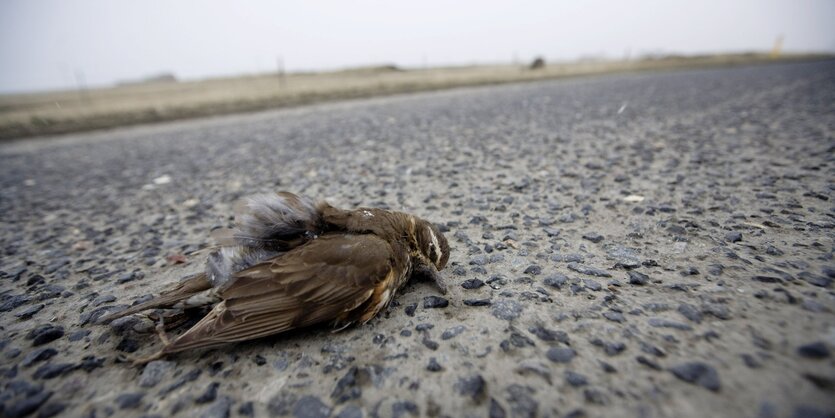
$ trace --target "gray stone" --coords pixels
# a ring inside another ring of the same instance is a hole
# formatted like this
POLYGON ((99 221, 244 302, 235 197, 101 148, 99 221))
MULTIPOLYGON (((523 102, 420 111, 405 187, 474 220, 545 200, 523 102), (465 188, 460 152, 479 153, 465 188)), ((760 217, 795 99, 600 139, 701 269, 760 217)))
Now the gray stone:
POLYGON ((502 299, 492 305, 492 314, 497 318, 504 320, 512 320, 519 317, 523 309, 522 305, 515 301, 507 299, 502 299))
POLYGON ((566 347, 554 347, 547 350, 546 356, 550 361, 558 363, 570 363, 576 355, 576 352, 572 348, 566 347))
POLYGON ((696 384, 715 392, 719 391, 721 387, 719 376, 715 369, 711 366, 702 362, 690 362, 673 366, 670 370, 676 377, 686 382, 696 384))

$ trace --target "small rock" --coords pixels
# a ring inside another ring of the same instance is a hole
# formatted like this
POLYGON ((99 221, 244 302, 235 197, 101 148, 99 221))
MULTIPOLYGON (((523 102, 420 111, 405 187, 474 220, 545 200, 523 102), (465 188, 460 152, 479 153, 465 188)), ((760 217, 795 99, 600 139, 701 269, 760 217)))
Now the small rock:
POLYGON ((491 398, 488 413, 488 418, 506 418, 506 412, 502 405, 493 398, 491 398))
POLYGON ((86 371, 88 373, 97 368, 103 367, 104 363, 106 359, 104 358, 99 358, 92 355, 89 355, 84 357, 77 367, 82 370, 86 371))
POLYGON ((742 240, 742 233, 737 231, 732 231, 725 234, 725 240, 733 243, 738 242, 742 240))
POLYGON ((708 314, 722 320, 728 320, 732 318, 732 315, 729 308, 727 306, 715 304, 706 304, 702 307, 702 311, 704 314, 708 314))
MULTIPOLYGON (((407 415, 415 417, 419 416, 419 410, 418 406, 414 403, 410 401, 399 401, 395 402, 391 405, 392 417, 403 417, 407 415)), ((371 413, 375 416, 379 416, 375 411, 371 413)))
POLYGON ((617 244, 606 245, 607 258, 615 261, 617 267, 628 269, 636 268, 640 266, 641 262, 638 251, 636 249, 630 248, 617 244))
POLYGON ((643 356, 636 356, 636 361, 640 364, 644 365, 651 368, 655 370, 662 370, 662 368, 658 363, 643 356))
POLYGON ((614 356, 621 353, 626 349, 626 345, 621 342, 605 342, 598 338, 591 341, 591 344, 598 346, 603 348, 605 353, 610 356, 614 356))
POLYGON ((671 328, 682 330, 692 330, 691 326, 686 324, 674 321, 661 318, 651 318, 647 321, 649 325, 654 327, 671 328))
POLYGON ((666 355, 661 349, 647 342, 640 341, 641 351, 654 356, 659 357, 665 357, 666 355))
POLYGON ((462 288, 470 290, 475 289, 482 287, 485 283, 482 280, 478 279, 468 279, 461 284, 462 288))
POLYGON ((416 324, 415 329, 416 331, 421 332, 430 330, 434 328, 434 325, 429 323, 421 323, 417 325, 416 324))
POLYGON ((718 374, 712 366, 702 362, 688 362, 672 367, 670 370, 676 377, 686 382, 699 385, 705 388, 715 392, 720 390, 721 386, 718 374))
POLYGON ((546 353, 546 357, 551 361, 557 363, 569 363, 576 356, 576 352, 572 348, 566 347, 554 347, 549 349, 546 353))
POLYGON ((199 414, 199 418, 228 418, 230 409, 233 401, 229 397, 223 396, 213 402, 202 410, 199 414))
POLYGON ((173 368, 175 363, 170 361, 157 360, 147 363, 139 378, 139 387, 148 388, 156 386, 160 382, 167 371, 173 368))
POLYGON ((518 373, 524 375, 528 373, 532 373, 537 375, 543 378, 549 385, 552 383, 551 376, 549 368, 545 363, 531 359, 521 360, 515 370, 518 373))
POLYGON ((583 279, 584 287, 590 290, 594 291, 598 291, 602 290, 602 285, 598 282, 591 279, 583 279))
POLYGON ((181 387, 187 383, 196 380, 202 373, 202 369, 193 369, 180 377, 172 383, 164 387, 159 393, 162 397, 181 387))
POLYGON ((798 354, 804 357, 812 359, 822 359, 830 357, 830 351, 824 342, 819 341, 803 345, 797 348, 798 354))
POLYGON ((603 316, 607 319, 614 322, 621 323, 625 322, 626 320, 623 314, 615 311, 610 310, 608 311, 603 313, 603 316))
POLYGON ((449 304, 448 300, 444 298, 436 296, 428 296, 424 297, 423 304, 423 308, 426 309, 442 308, 446 308, 449 304))
POLYGON ((574 387, 579 387, 583 386, 588 385, 588 379, 583 375, 569 370, 565 372, 566 382, 570 385, 574 387))
POLYGON ((474 307, 486 306, 490 306, 492 303, 490 299, 467 299, 463 300, 464 305, 474 307))
POLYGON ((603 236, 595 232, 593 232, 582 235, 582 238, 590 241, 594 243, 598 243, 602 241, 604 238, 603 236))
POLYGON ((741 357, 746 366, 753 369, 760 368, 762 365, 753 355, 749 354, 742 354, 741 357))
POLYGON ((635 271, 629 271, 627 272, 629 279, 629 283, 633 285, 646 285, 649 281, 649 277, 645 274, 635 271))
POLYGON ((353 405, 348 405, 341 411, 337 414, 335 418, 363 418, 363 410, 359 406, 353 405))
POLYGON ((249 402, 245 402, 238 407, 237 411, 241 416, 248 417, 253 417, 255 413, 254 407, 254 403, 251 401, 247 401, 249 402))
POLYGON ((33 346, 37 346, 45 344, 60 338, 64 335, 64 329, 60 326, 54 326, 50 324, 47 324, 36 327, 27 334, 27 338, 33 340, 33 346))
POLYGON ((16 295, 9 297, 3 301, 0 305, 0 312, 7 312, 12 310, 29 302, 30 298, 27 296, 22 294, 20 295, 16 295))
POLYGON ((427 366, 426 367, 427 370, 431 372, 437 372, 443 370, 443 368, 437 361, 435 357, 431 357, 427 366))
POLYGON ((38 414, 38 418, 48 418, 56 416, 63 412, 66 408, 67 404, 60 402, 53 402, 47 404, 40 408, 38 414))
POLYGON ((70 363, 57 363, 55 364, 48 364, 44 365, 37 369, 33 375, 34 379, 51 379, 56 377, 70 372, 76 369, 78 367, 74 364, 70 363))
POLYGON ((438 350, 439 346, 437 342, 432 340, 427 337, 424 337, 421 341, 421 342, 424 346, 430 350, 434 351, 438 350))
POLYGON ((90 303, 93 307, 97 307, 103 304, 112 302, 116 300, 115 296, 111 294, 107 295, 103 295, 99 296, 94 299, 90 303))
POLYGON ((826 288, 830 287, 833 280, 832 278, 822 276, 814 274, 805 271, 801 272, 796 275, 801 279, 815 286, 826 288))
POLYGON ((269 416, 282 416, 290 414, 292 407, 298 399, 298 396, 294 393, 285 390, 281 390, 275 395, 269 399, 266 408, 269 416))
POLYGON ((8 404, 3 412, 5 418, 6 417, 13 418, 24 417, 34 412, 52 396, 53 392, 49 391, 37 391, 24 399, 15 403, 8 404))
POLYGON ((417 303, 413 303, 406 306, 405 305, 404 311, 408 317, 414 317, 417 306, 417 303))
POLYGON ((793 410, 792 418, 831 418, 835 417, 835 413, 831 411, 826 411, 818 409, 812 406, 806 405, 800 405, 795 407, 794 412, 793 410))
POLYGON ((116 350, 128 353, 133 353, 139 349, 139 345, 138 341, 129 338, 125 338, 120 341, 121 342, 117 345, 116 350))
POLYGON ((584 390, 584 397, 586 401, 592 404, 599 405, 605 405, 607 402, 607 398, 604 393, 597 389, 592 388, 588 388, 584 390))
POLYGON ((214 401, 217 397, 217 391, 220 384, 219 382, 213 382, 209 384, 209 385, 203 393, 195 399, 195 403, 200 404, 208 403, 214 401))
POLYGON ((519 317, 523 309, 522 305, 515 301, 506 299, 502 299, 493 305, 492 312, 493 316, 505 320, 511 320, 515 319, 519 317))
POLYGON ((611 277, 611 274, 606 271, 574 262, 567 264, 567 266, 569 269, 582 274, 589 275, 597 277, 611 277))
POLYGON ((34 315, 42 310, 46 306, 43 304, 38 304, 29 307, 20 312, 16 313, 15 315, 18 319, 23 320, 28 320, 34 315))
POLYGON ((300 398, 294 405, 292 413, 295 418, 326 418, 330 416, 333 409, 321 401, 317 396, 308 395, 300 398))
POLYGON ((545 328, 539 325, 535 326, 528 327, 528 331, 537 336, 540 340, 548 342, 556 341, 567 344, 569 343, 569 338, 567 333, 563 331, 556 331, 545 328))
POLYGON ((543 282, 546 285, 554 288, 561 289, 565 284, 568 280, 567 276, 560 274, 555 274, 545 278, 543 282))
POLYGON ((480 374, 476 374, 472 376, 464 378, 460 378, 454 386, 458 393, 464 396, 468 396, 474 400, 478 400, 484 397, 485 394, 486 382, 480 374))
POLYGON ((136 409, 140 404, 144 396, 144 393, 126 393, 119 395, 115 398, 115 402, 119 409, 136 409))
POLYGON ((359 398, 362 394, 362 390, 360 382, 360 369, 353 365, 343 377, 338 380, 330 396, 333 401, 337 404, 341 404, 350 400, 359 398))
POLYGON ((46 347, 48 348, 39 348, 32 351, 27 354, 22 361, 21 364, 22 367, 27 367, 37 362, 44 361, 49 359, 58 353, 55 349, 46 347))
POLYGON ((758 281, 764 283, 784 283, 783 279, 782 279, 778 277, 761 275, 757 275, 752 277, 753 280, 758 281))
POLYGON ((536 276, 542 273, 542 267, 538 265, 530 265, 524 270, 524 274, 528 274, 536 276))
POLYGON ((603 361, 599 361, 602 370, 607 373, 617 373, 617 369, 615 367, 608 363, 603 361))
POLYGON ((441 338, 443 340, 447 340, 455 337, 459 335, 466 330, 466 326, 462 325, 457 325, 446 330, 442 333, 441 338))
POLYGON ((79 330, 72 333, 68 336, 68 340, 72 342, 75 342, 80 340, 88 336, 91 332, 90 330, 79 330))
POLYGON ((517 384, 512 384, 507 387, 506 391, 508 392, 507 400, 511 408, 511 417, 519 417, 532 418, 538 416, 538 403, 532 395, 535 395, 535 390, 530 387, 517 384))
POLYGON ((700 272, 696 267, 690 266, 681 271, 681 274, 685 276, 699 275, 701 273, 700 272))
POLYGON ((696 323, 701 323, 702 319, 702 314, 700 310, 694 306, 686 303, 679 304, 678 311, 679 313, 689 320, 696 323))

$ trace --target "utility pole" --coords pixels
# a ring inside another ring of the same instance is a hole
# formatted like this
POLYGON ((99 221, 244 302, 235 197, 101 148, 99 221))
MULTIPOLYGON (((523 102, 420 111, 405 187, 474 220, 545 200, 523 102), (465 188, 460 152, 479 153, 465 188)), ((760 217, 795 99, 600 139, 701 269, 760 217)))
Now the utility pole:
POLYGON ((286 77, 284 63, 283 59, 281 55, 280 54, 277 58, 277 65, 278 73, 279 85, 282 89, 286 87, 286 77))
POLYGON ((79 97, 80 102, 85 104, 89 102, 89 97, 87 93, 86 81, 84 72, 80 69, 76 69, 75 74, 75 78, 78 91, 79 97))
POLYGON ((783 45, 784 38, 783 34, 780 34, 775 40, 773 47, 771 51, 770 56, 772 59, 777 58, 781 55, 781 53, 783 45))

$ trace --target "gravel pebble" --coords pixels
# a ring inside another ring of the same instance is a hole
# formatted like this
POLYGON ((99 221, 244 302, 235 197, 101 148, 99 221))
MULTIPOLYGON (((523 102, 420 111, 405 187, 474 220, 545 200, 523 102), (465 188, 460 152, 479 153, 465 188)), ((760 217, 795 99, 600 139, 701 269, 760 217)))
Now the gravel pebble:
POLYGON ((449 304, 448 300, 444 298, 436 296, 428 296, 424 297, 423 304, 423 308, 426 309, 442 308, 446 308, 449 304))
POLYGON ((469 279, 465 281, 460 285, 465 289, 469 289, 468 290, 480 288, 480 287, 484 286, 484 282, 482 280, 476 279, 469 279))
POLYGON ((315 396, 308 395, 300 398, 293 407, 292 415, 296 418, 326 418, 330 416, 333 409, 327 405, 315 396))
POLYGON ((58 354, 58 351, 53 348, 46 347, 42 347, 29 352, 23 359, 21 363, 21 367, 27 367, 35 363, 47 360, 58 354))
POLYGON ((692 330, 691 326, 683 323, 666 319, 660 318, 651 318, 648 320, 648 324, 653 327, 672 328, 680 330, 692 330))
POLYGON ((721 387, 719 376, 715 369, 711 366, 702 362, 689 362, 673 366, 670 370, 676 377, 686 382, 696 384, 715 392, 719 391, 721 387))
POLYGON ((464 332, 467 328, 463 325, 458 325, 445 330, 444 330, 441 336, 441 340, 448 340, 453 338, 459 335, 464 332))
POLYGON ((122 410, 129 409, 135 409, 139 407, 145 394, 143 393, 125 393, 117 396, 114 401, 117 406, 122 410))
POLYGON ((519 317, 524 307, 519 303, 512 300, 502 299, 492 305, 492 314, 497 318, 510 321, 519 317))
POLYGON ((629 279, 629 283, 633 285, 646 285, 649 281, 649 277, 645 274, 635 271, 627 272, 629 279))
POLYGON ((569 269, 582 274, 598 277, 611 277, 611 274, 604 270, 588 266, 574 262, 567 264, 567 266, 569 269))
POLYGON ((38 346, 51 342, 64 336, 64 328, 60 326, 54 326, 50 324, 46 324, 44 325, 40 325, 33 329, 27 334, 27 338, 32 340, 32 346, 38 346))
POLYGON ((573 349, 566 347, 554 347, 547 350, 546 357, 551 361, 557 363, 570 363, 576 355, 576 353, 573 349))
POLYGON ((820 341, 803 345, 798 347, 797 350, 798 354, 804 357, 812 359, 822 359, 830 357, 830 351, 826 344, 820 341))
POLYGON ((170 361, 156 360, 146 364, 139 378, 139 387, 148 388, 156 386, 163 378, 166 373, 174 367, 175 363, 170 361))

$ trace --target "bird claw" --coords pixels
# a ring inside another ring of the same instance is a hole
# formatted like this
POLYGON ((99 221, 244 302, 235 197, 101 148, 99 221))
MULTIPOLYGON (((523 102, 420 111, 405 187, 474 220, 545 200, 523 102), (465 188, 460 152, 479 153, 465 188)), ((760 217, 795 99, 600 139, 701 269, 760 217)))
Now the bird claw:
POLYGON ((137 358, 132 361, 133 365, 138 367, 146 364, 152 361, 157 360, 161 358, 165 355, 165 349, 172 344, 166 333, 165 326, 165 322, 163 316, 159 316, 159 321, 155 327, 155 329, 159 337, 163 344, 163 348, 157 352, 149 356, 137 358))

